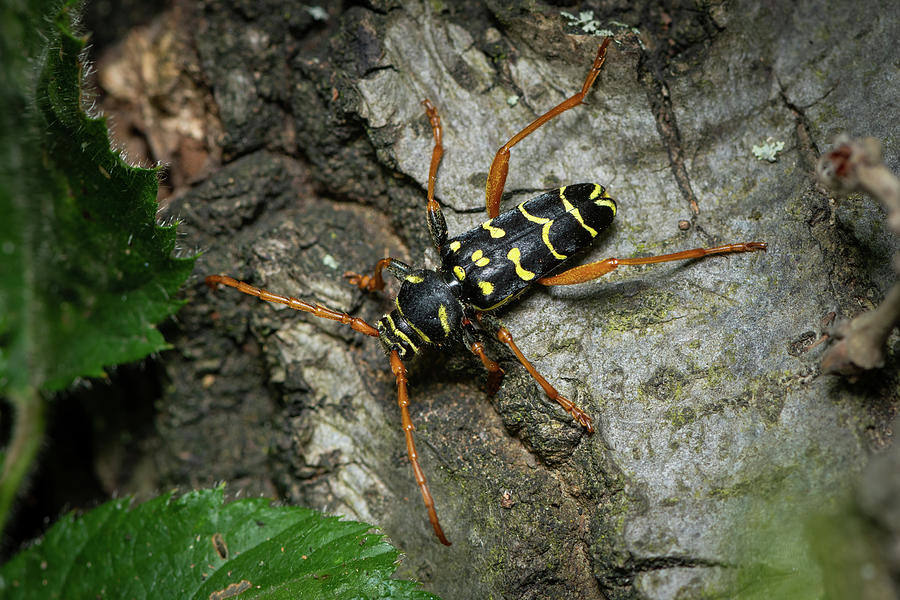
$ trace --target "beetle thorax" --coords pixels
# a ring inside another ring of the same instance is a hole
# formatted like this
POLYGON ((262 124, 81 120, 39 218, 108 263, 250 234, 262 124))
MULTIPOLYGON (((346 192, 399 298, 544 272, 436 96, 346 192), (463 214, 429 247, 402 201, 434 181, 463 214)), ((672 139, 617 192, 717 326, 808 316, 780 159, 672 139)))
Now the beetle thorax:
POLYGON ((387 350, 397 350, 403 359, 418 351, 418 347, 430 344, 440 344, 446 342, 460 330, 464 314, 463 306, 451 288, 437 271, 423 269, 412 272, 403 279, 400 291, 396 299, 397 308, 380 320, 377 327, 383 344, 387 350))

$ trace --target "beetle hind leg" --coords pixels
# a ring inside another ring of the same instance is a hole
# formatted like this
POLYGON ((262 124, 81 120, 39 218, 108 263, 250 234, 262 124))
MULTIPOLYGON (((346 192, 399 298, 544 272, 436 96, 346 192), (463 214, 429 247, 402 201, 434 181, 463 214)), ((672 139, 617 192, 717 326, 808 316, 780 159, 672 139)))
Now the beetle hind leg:
POLYGON ((681 260, 696 259, 715 254, 737 253, 763 251, 767 249, 767 244, 763 242, 745 242, 747 243, 732 244, 707 248, 696 248, 675 253, 656 256, 632 258, 608 258, 604 260, 578 266, 552 276, 539 279, 538 283, 546 286, 563 285, 569 285, 587 282, 600 277, 614 270, 621 265, 634 265, 651 264, 681 260))
MULTIPOLYGON (((548 398, 558 403, 567 413, 589 433, 593 434, 594 430, 591 417, 573 402, 564 396, 547 381, 524 355, 515 343, 511 334, 508 329, 498 323, 496 327, 496 338, 509 347, 519 361, 533 378, 541 387, 548 398)), ((487 317, 479 312, 479 321, 483 322, 487 317)))

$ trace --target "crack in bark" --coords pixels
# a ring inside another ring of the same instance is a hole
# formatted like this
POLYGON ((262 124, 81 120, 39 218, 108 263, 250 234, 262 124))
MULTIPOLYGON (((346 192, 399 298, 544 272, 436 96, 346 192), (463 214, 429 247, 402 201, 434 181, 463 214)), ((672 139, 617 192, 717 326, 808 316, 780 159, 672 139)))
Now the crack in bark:
POLYGON ((633 575, 645 572, 674 568, 708 568, 712 567, 731 568, 735 566, 715 559, 676 555, 664 556, 660 556, 638 559, 634 560, 631 565, 631 571, 633 575))
POLYGON ((667 150, 670 166, 674 177, 683 197, 687 200, 694 218, 699 214, 699 206, 696 196, 693 191, 685 164, 682 143, 668 86, 661 73, 649 66, 649 56, 643 52, 638 65, 638 78, 646 88, 648 100, 657 126, 657 130, 667 150))
MULTIPOLYGON (((809 193, 820 201, 810 200, 807 205, 810 214, 805 220, 811 239, 823 256, 833 256, 835 261, 829 261, 826 271, 826 284, 835 299, 841 296, 834 281, 842 279, 837 273, 840 265, 855 265, 857 261, 850 250, 855 246, 849 241, 852 236, 841 223, 835 221, 833 205, 829 203, 830 191, 815 179, 815 169, 821 152, 813 140, 811 124, 805 110, 824 99, 833 91, 833 87, 818 99, 806 106, 799 105, 790 99, 786 88, 777 73, 773 72, 778 90, 779 99, 795 120, 795 132, 801 165, 809 174, 810 182, 808 186, 809 193), (820 225, 831 232, 826 234, 817 231, 820 225)), ((843 312, 842 307, 837 305, 837 313, 843 312)), ((821 333, 824 328, 813 328, 821 333)))
MULTIPOLYGON (((812 138, 810 122, 805 112, 805 107, 801 107, 790 100, 784 87, 778 75, 773 73, 779 90, 779 96, 783 105, 790 111, 794 118, 795 122, 795 131, 797 138, 801 158, 803 159, 803 167, 812 174, 814 174, 816 164, 821 153, 812 138)), ((829 90, 820 100, 825 98, 833 90, 829 90)))
POLYGON ((736 565, 715 559, 680 555, 666 555, 642 558, 637 558, 631 555, 622 565, 611 569, 606 583, 633 589, 635 577, 643 573, 676 568, 734 568, 736 565))

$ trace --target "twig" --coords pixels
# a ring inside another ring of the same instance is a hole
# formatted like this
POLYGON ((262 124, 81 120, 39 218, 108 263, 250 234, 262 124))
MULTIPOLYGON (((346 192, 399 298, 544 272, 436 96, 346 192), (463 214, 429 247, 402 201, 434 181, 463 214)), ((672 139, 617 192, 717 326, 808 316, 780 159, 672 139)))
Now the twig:
POLYGON ((824 371, 850 375, 863 371, 883 366, 884 360, 883 346, 900 316, 900 284, 895 284, 883 302, 877 309, 862 314, 839 326, 834 336, 839 340, 825 353, 821 364, 824 371))
POLYGON ((900 234, 900 181, 883 163, 880 141, 872 137, 850 140, 843 136, 836 139, 837 147, 820 158, 817 165, 816 173, 820 182, 836 192, 845 193, 860 191, 867 192, 881 201, 888 209, 888 225, 896 233, 900 234))
MULTIPOLYGON (((883 164, 880 142, 872 137, 855 140, 839 138, 835 149, 823 155, 819 160, 816 170, 819 181, 833 190, 844 193, 865 191, 879 199, 885 206, 888 212, 888 226, 896 233, 900 233, 900 180, 883 164)), ((868 369, 881 367, 884 363, 883 347, 892 330, 900 321, 900 283, 894 285, 883 302, 877 309, 860 315, 838 327, 835 336, 838 340, 825 354, 821 363, 824 371, 852 375, 868 369)), ((894 268, 900 274, 900 253, 894 259, 894 268)))

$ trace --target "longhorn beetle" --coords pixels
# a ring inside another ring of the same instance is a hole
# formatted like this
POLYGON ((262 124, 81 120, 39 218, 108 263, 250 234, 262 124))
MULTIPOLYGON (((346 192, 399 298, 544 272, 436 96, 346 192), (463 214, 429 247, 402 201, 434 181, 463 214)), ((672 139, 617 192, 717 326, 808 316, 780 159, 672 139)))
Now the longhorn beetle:
POLYGON ((623 265, 637 265, 698 258, 708 255, 766 250, 764 242, 747 242, 641 258, 611 258, 559 271, 571 258, 590 245, 598 233, 610 225, 618 207, 602 185, 591 183, 569 185, 541 194, 501 214, 498 210, 508 172, 510 149, 554 117, 582 103, 604 63, 610 38, 605 38, 580 91, 533 121, 497 150, 486 184, 486 208, 489 221, 450 239, 439 203, 433 198, 436 175, 443 152, 441 122, 436 108, 427 98, 423 101, 434 139, 427 186, 426 223, 442 264, 438 270, 416 269, 394 258, 379 259, 371 276, 350 272, 344 273, 349 283, 369 292, 384 289, 382 273, 385 268, 402 282, 394 310, 382 317, 375 326, 343 312, 268 291, 224 275, 209 275, 205 281, 213 290, 220 283, 244 293, 342 323, 359 332, 380 339, 396 381, 401 418, 410 463, 436 536, 444 545, 451 545, 441 528, 423 470, 421 469, 412 433, 414 428, 408 411, 407 374, 403 361, 416 355, 423 346, 463 341, 488 371, 488 394, 496 393, 504 373, 499 364, 486 355, 481 335, 489 329, 508 347, 549 398, 559 404, 589 433, 594 432, 591 417, 547 382, 521 352, 507 328, 482 317, 518 296, 533 284, 549 286, 577 284, 595 279, 623 265))

